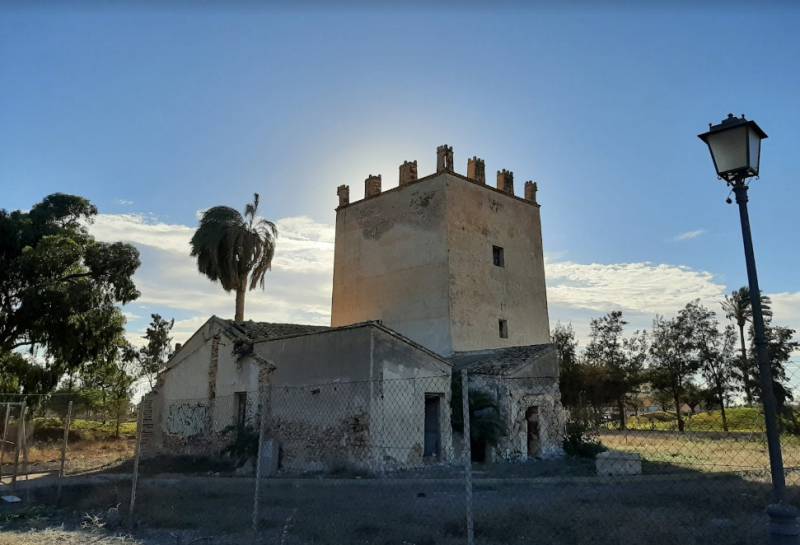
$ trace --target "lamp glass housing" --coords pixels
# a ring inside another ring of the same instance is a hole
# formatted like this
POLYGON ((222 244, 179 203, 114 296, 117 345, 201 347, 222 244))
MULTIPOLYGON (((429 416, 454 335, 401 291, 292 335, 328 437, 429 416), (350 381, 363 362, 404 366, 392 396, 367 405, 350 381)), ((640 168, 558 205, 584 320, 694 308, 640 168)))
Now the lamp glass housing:
POLYGON ((767 136, 755 122, 729 115, 729 117, 720 124, 711 126, 708 132, 698 136, 708 145, 718 176, 728 181, 755 176, 759 174, 760 148, 761 141, 767 136))

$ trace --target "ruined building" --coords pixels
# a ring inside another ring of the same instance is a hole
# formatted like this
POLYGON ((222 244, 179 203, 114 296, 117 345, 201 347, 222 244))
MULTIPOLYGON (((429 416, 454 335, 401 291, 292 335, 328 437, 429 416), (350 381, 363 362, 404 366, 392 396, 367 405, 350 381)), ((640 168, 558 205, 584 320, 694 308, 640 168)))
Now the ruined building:
POLYGON ((350 202, 348 186, 338 187, 332 311, 332 327, 375 319, 449 360, 456 370, 467 368, 474 386, 496 397, 508 432, 495 454, 506 459, 557 453, 560 449, 562 414, 558 390, 558 362, 550 341, 540 215, 536 182, 526 181, 522 198, 515 195, 513 173, 504 169, 497 172, 496 186, 487 185, 484 160, 474 157, 467 161, 467 176, 454 172, 453 147, 441 146, 437 149, 437 172, 418 179, 416 161, 400 165, 399 185, 383 192, 379 175, 366 178, 364 199, 350 202))
POLYGON ((525 182, 523 197, 515 195, 513 172, 498 170, 496 186, 487 185, 484 161, 475 156, 467 161, 467 176, 455 172, 452 146, 437 147, 437 171, 420 179, 415 160, 399 166, 399 185, 384 191, 380 174, 366 177, 363 199, 351 201, 348 185, 338 186, 331 327, 230 321, 212 317, 172 358, 145 404, 148 449, 193 452, 218 450, 228 428, 256 423, 262 414, 267 415, 270 435, 279 446, 281 467, 300 470, 323 469, 345 464, 381 470, 455 461, 460 442, 450 428, 451 378, 455 371, 467 370, 471 390, 480 390, 495 399, 506 433, 495 448, 473 444, 483 458, 521 459, 558 453, 563 422, 558 387, 558 363, 549 335, 539 206, 534 181, 525 182))

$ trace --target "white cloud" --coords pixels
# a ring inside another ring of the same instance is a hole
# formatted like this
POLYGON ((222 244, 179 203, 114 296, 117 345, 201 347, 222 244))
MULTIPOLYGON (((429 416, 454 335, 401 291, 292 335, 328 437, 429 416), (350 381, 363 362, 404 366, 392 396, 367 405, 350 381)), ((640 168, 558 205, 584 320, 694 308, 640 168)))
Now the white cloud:
MULTIPOLYGON (((225 292, 197 271, 195 261, 190 255, 189 241, 194 231, 192 226, 165 223, 141 214, 99 214, 90 228, 92 234, 101 241, 123 241, 135 244, 142 254, 142 265, 134 278, 142 296, 134 303, 166 316, 190 313, 193 319, 176 321, 174 341, 183 342, 213 313, 224 317, 233 316, 234 294, 225 292)), ((266 275, 266 290, 256 289, 247 293, 246 318, 256 320, 324 324, 329 324, 334 230, 332 226, 316 222, 306 217, 290 217, 277 220, 279 235, 273 270, 266 275)), ((129 339, 139 346, 142 332, 129 332, 129 339)))
POLYGON ((665 264, 655 264, 647 262, 610 264, 582 264, 569 261, 545 261, 548 286, 548 300, 553 304, 603 313, 613 309, 654 314, 671 314, 693 299, 699 299, 707 304, 712 304, 721 299, 726 287, 714 280, 713 273, 694 270, 688 267, 665 264))
POLYGON ((117 198, 116 203, 122 206, 131 206, 135 203, 133 201, 124 199, 118 199, 117 198))
MULTIPOLYGON (((711 273, 677 265, 644 262, 603 264, 597 263, 584 264, 549 255, 545 260, 548 288, 548 300, 551 323, 572 322, 580 339, 585 340, 590 319, 615 309, 623 310, 630 329, 649 328, 655 314, 672 315, 690 300, 697 299, 719 313, 719 302, 728 288, 711 273)), ((234 294, 225 292, 197 271, 194 259, 189 254, 189 244, 194 228, 186 225, 163 223, 154 218, 139 214, 100 214, 90 229, 100 241, 125 241, 135 244, 142 253, 142 266, 134 278, 142 294, 134 305, 169 317, 176 314, 190 317, 176 321, 174 340, 182 343, 213 313, 227 318, 233 314, 234 294)), ((334 240, 334 227, 304 216, 281 218, 276 222, 279 232, 278 245, 272 271, 266 275, 266 289, 247 292, 246 318, 257 320, 322 324, 329 324, 334 240)), ((771 294, 776 322, 800 330, 800 291, 771 294)), ((139 345, 143 331, 129 332, 129 337, 139 345)))
POLYGON ((703 229, 693 230, 684 232, 677 235, 672 239, 675 241, 682 241, 694 239, 699 237, 705 234, 707 232, 703 229))
POLYGON ((98 214, 90 228, 91 233, 99 240, 108 242, 115 241, 129 242, 138 246, 145 246, 164 251, 189 255, 189 241, 194 230, 187 226, 176 224, 166 224, 141 214, 98 214))

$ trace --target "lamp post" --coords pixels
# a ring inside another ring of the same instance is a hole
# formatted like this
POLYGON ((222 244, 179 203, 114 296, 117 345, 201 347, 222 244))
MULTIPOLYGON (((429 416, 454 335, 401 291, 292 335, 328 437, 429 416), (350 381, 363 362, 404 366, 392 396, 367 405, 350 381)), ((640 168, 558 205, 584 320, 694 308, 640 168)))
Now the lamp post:
POLYGON ((767 347, 764 322, 747 205, 748 199, 748 179, 759 175, 761 141, 768 136, 754 121, 736 117, 729 113, 727 118, 717 125, 710 124, 708 132, 698 135, 708 146, 718 177, 726 182, 732 189, 739 208, 752 312, 756 351, 765 419, 772 484, 772 503, 767 509, 770 519, 770 545, 800 544, 800 530, 797 525, 797 511, 785 502, 785 480, 778 425, 777 406, 773 388, 773 382, 767 347))

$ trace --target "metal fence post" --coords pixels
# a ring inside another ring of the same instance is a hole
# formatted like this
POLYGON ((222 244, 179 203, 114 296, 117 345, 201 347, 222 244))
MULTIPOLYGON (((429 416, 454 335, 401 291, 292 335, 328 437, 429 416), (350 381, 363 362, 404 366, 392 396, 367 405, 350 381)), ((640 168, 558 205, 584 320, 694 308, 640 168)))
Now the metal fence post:
POLYGON ((10 411, 11 403, 5 403, 5 409, 4 424, 2 438, 2 442, 0 445, 0 482, 1 484, 3 475, 2 471, 2 467, 4 459, 5 450, 7 443, 7 437, 8 425, 10 417, 10 411))
POLYGON ((68 403, 67 412, 65 418, 64 425, 63 444, 62 442, 60 465, 57 490, 57 502, 60 502, 62 490, 62 482, 65 471, 65 465, 66 453, 68 445, 68 434, 71 423, 71 419, 73 403, 71 399, 68 403))
POLYGON ((469 398, 468 377, 466 369, 461 371, 462 405, 463 435, 463 458, 465 481, 465 492, 467 535, 467 541, 468 545, 474 545, 474 527, 472 501, 471 451, 469 398))
POLYGON ((137 485, 138 481, 139 466, 141 451, 142 421, 142 405, 140 402, 137 412, 137 421, 136 440, 134 461, 131 490, 131 494, 128 517, 128 528, 132 527, 137 485))
POLYGON ((19 470, 19 460, 22 443, 24 439, 24 421, 27 410, 26 402, 23 400, 20 406, 19 415, 17 422, 17 435, 15 447, 14 462, 14 471, 11 482, 12 487, 16 484, 19 470))
POLYGON ((257 455, 255 471, 255 481, 253 507, 252 522, 253 530, 257 538, 258 534, 260 515, 260 491, 263 461, 264 452, 263 447, 268 428, 268 407, 269 399, 267 386, 261 388, 261 403, 259 433, 257 455))

